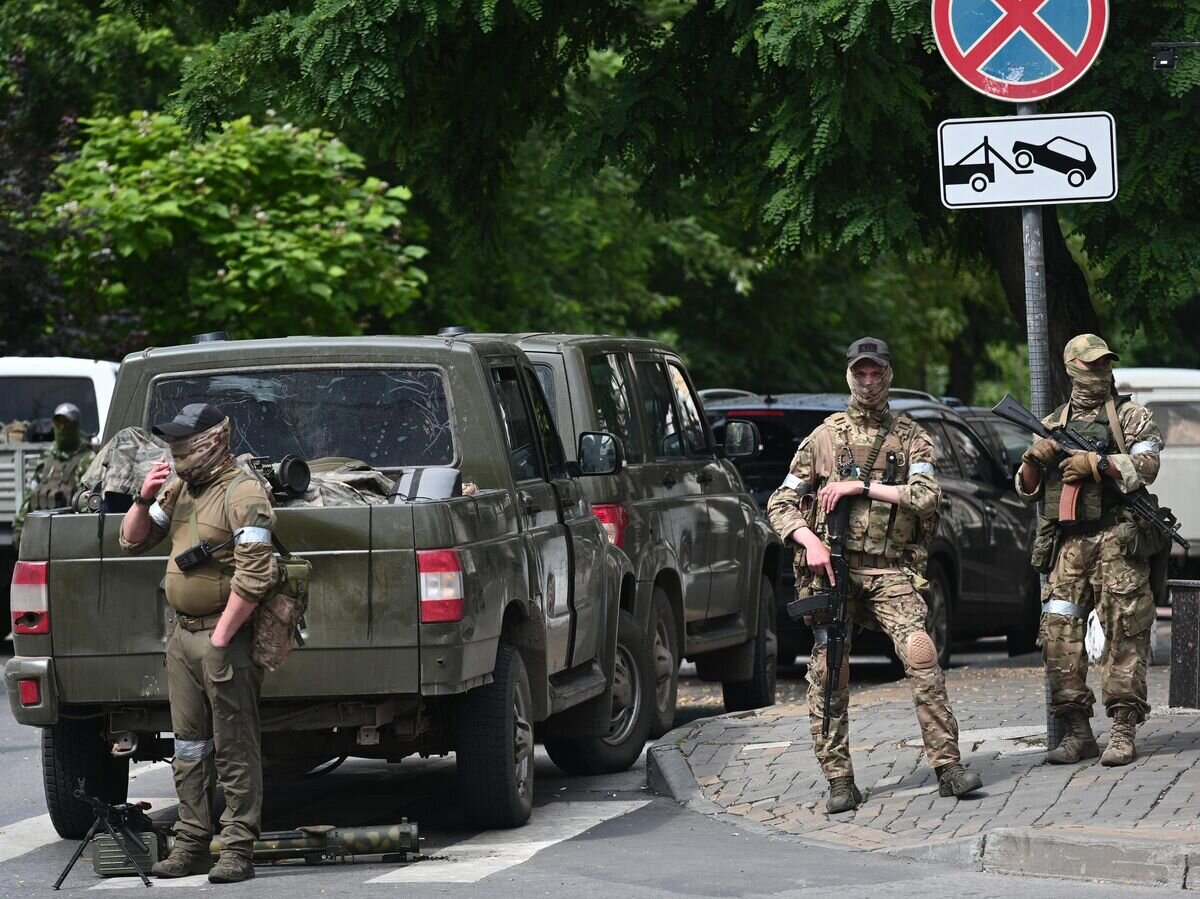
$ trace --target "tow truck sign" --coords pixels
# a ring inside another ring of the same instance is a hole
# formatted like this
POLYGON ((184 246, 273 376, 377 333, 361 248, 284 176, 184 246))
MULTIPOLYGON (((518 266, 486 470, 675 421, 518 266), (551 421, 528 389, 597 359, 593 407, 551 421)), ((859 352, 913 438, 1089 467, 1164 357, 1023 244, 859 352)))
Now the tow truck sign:
POLYGON ((1108 112, 1089 113, 946 120, 939 127, 939 166, 942 203, 949 208, 967 208, 1111 201, 1118 194, 1115 123, 1108 112))
POLYGON ((1055 95, 1077 81, 1094 62, 1104 42, 1109 22, 1108 0, 932 0, 933 34, 943 58, 958 77, 977 91, 1002 100, 1014 102, 1033 102, 1055 95))

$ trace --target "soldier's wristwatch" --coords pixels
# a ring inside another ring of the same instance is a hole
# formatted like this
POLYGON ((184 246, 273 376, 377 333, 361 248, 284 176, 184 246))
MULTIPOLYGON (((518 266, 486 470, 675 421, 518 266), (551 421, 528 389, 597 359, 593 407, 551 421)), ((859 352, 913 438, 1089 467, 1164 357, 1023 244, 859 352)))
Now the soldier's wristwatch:
POLYGON ((1107 473, 1110 466, 1110 462, 1108 456, 1104 454, 1098 454, 1097 465, 1098 472, 1107 473))
POLYGON ((152 497, 146 497, 140 494, 135 496, 133 501, 138 505, 147 506, 152 506, 156 499, 152 497))

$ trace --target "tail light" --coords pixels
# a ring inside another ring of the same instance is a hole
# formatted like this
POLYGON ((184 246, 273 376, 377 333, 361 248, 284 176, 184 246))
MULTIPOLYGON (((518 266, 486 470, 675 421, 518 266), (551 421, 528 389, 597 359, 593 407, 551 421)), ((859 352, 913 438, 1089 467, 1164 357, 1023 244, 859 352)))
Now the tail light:
POLYGON ((461 621, 464 616, 464 597, 462 567, 459 553, 455 550, 426 550, 417 552, 420 587, 420 623, 444 623, 461 621))
POLYGON ((50 634, 50 623, 48 603, 48 562, 27 562, 21 561, 16 563, 11 584, 10 601, 13 634, 50 634))
POLYGON ((619 548, 623 548, 625 533, 628 523, 628 513, 626 507, 621 504, 598 504, 593 506, 593 512, 602 525, 609 542, 619 548))

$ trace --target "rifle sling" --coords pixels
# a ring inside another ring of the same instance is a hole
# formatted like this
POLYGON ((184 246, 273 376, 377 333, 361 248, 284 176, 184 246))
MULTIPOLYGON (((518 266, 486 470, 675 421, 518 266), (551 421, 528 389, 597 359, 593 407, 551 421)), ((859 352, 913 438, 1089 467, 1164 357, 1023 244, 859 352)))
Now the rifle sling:
POLYGON ((870 452, 864 466, 862 480, 864 485, 869 485, 871 472, 895 418, 890 418, 881 423, 881 424, 870 452))

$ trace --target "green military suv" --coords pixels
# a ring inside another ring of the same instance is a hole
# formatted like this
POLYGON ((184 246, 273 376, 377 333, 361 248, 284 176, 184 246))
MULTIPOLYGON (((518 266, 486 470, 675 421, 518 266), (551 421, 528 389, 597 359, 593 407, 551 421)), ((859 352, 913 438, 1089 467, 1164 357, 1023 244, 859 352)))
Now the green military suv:
MULTIPOLYGON (((147 350, 125 358, 117 379, 104 439, 130 427, 145 428, 192 402, 215 403, 232 418, 234 453, 312 459, 315 483, 302 502, 283 501, 277 512, 276 535, 295 553, 313 562, 306 643, 264 681, 261 714, 266 771, 301 772, 346 755, 398 762, 409 754, 456 754, 463 811, 478 826, 516 826, 532 814, 535 737, 571 769, 595 773, 628 767, 638 759, 645 733, 613 730, 629 700, 627 685, 615 680, 619 609, 634 607, 635 577, 626 555, 611 545, 587 501, 586 485, 621 466, 620 443, 609 433, 579 434, 585 452, 598 456, 585 477, 568 457, 530 361, 510 342, 473 336, 448 339, 428 337, 298 338, 212 342, 147 350), (332 493, 337 472, 361 473, 358 485, 332 493), (385 487, 371 495, 367 487, 381 478, 385 487)), ((124 800, 130 760, 163 760, 174 753, 163 652, 174 617, 158 589, 167 564, 165 543, 140 558, 120 554, 120 513, 34 513, 27 521, 11 594, 16 655, 3 668, 9 703, 18 722, 42 729, 44 781, 51 821, 62 836, 81 837, 91 822, 92 810, 71 795, 81 777, 101 799, 124 800)))
MULTIPOLYGON (((583 485, 594 511, 615 545, 627 552, 636 574, 636 591, 622 600, 618 640, 617 678, 627 680, 633 699, 624 708, 633 728, 635 714, 646 712, 651 736, 660 736, 673 726, 679 665, 684 657, 694 662, 700 678, 721 682, 727 710, 763 707, 775 702, 776 635, 774 609, 782 545, 746 489, 730 458, 754 455, 758 445, 757 431, 748 422, 746 434, 726 434, 726 445, 716 444, 683 361, 669 346, 648 339, 539 333, 507 335, 532 361, 570 453, 590 445, 578 437, 593 430, 616 434, 624 447, 625 465, 614 477, 585 479, 583 485)), ((572 457, 587 470, 593 459, 572 457)))

